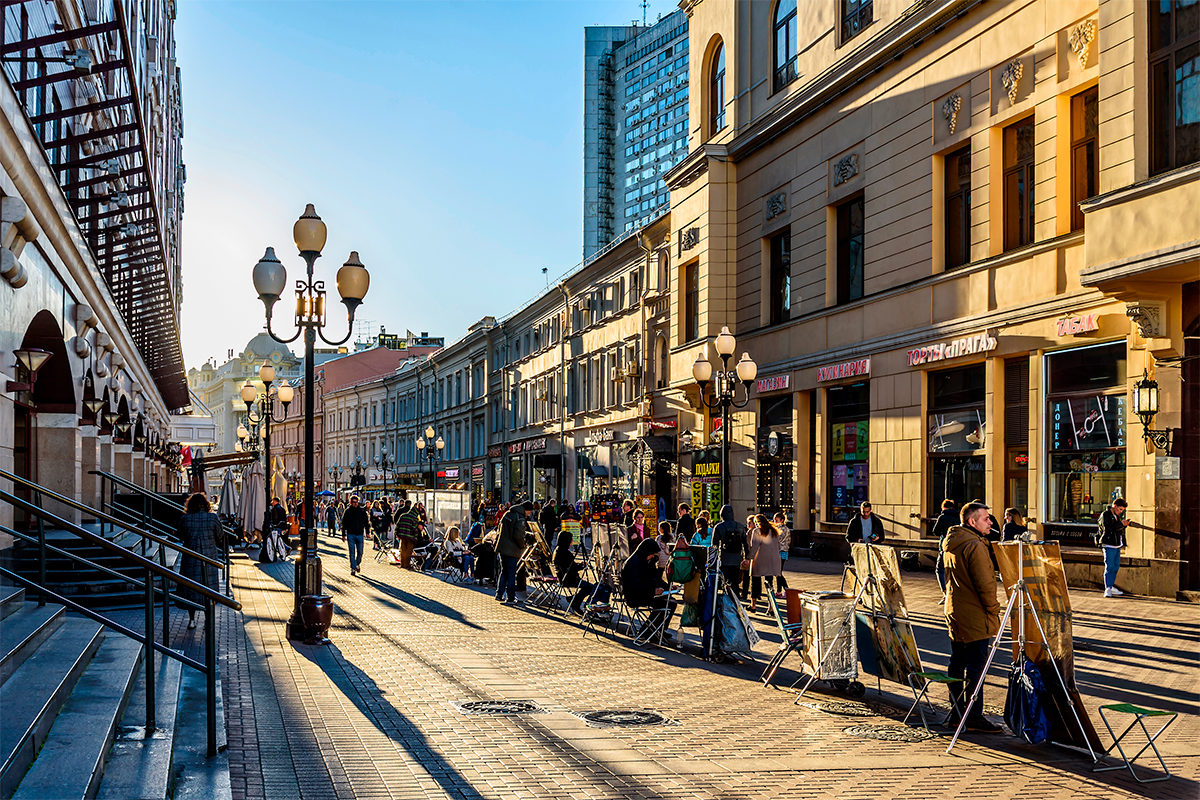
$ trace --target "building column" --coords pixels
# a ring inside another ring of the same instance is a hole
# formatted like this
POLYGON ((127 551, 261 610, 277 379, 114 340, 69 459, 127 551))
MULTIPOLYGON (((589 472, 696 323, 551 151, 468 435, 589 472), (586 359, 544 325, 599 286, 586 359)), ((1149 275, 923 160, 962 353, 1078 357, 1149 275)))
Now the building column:
POLYGON ((101 484, 100 477, 90 472, 100 469, 101 438, 96 427, 91 427, 81 432, 80 459, 80 501, 91 508, 99 509, 101 501, 101 484))
POLYGON ((133 451, 131 454, 131 480, 136 484, 145 488, 147 485, 147 465, 144 453, 139 451, 133 451))
MULTIPOLYGON (((40 413, 35 415, 35 480, 45 487, 71 499, 79 500, 81 485, 81 438, 77 415, 73 413, 40 413)), ((71 523, 79 524, 81 516, 78 509, 59 503, 45 500, 43 508, 71 523)))
POLYGON ((132 444, 114 443, 112 447, 113 453, 113 474, 128 481, 133 481, 132 463, 133 459, 132 444))
POLYGON ((812 405, 812 392, 794 392, 793 435, 794 489, 793 500, 794 504, 791 527, 795 530, 813 530, 810 488, 814 477, 812 452, 813 448, 810 420, 813 412, 812 405))

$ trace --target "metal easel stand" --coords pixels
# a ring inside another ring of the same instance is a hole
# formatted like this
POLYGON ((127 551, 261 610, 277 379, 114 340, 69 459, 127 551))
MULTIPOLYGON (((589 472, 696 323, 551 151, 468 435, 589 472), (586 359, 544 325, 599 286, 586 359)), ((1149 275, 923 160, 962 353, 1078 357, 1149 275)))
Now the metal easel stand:
MULTIPOLYGON (((861 587, 850 606, 841 625, 829 645, 816 669, 813 674, 809 676, 807 681, 794 700, 794 704, 798 704, 803 696, 823 672, 825 665, 829 658, 836 649, 836 644, 843 635, 854 636, 854 622, 857 605, 865 594, 869 591, 874 592, 875 578, 873 574, 869 572, 865 579, 860 579, 861 587)), ((794 688, 799 679, 790 688, 794 688)))
MULTIPOLYGON (((1050 656, 1049 660, 1066 701, 1094 764, 1098 762, 1098 758, 1092 746, 1065 681, 1050 649, 1049 643, 1036 608, 1033 603, 1024 577, 1024 542, 1018 539, 1018 581, 1013 585, 997 634, 990 647, 987 659, 979 680, 962 712, 962 717, 946 751, 950 754, 964 730, 972 708, 981 697, 982 689, 1015 607, 1018 613, 1019 658, 1026 658, 1025 608, 1027 603, 1039 633, 1042 645, 1050 656)), ((1074 750, 1080 749, 1070 746, 1074 750)))
POLYGON ((724 577, 721 571, 722 547, 719 543, 714 542, 714 549, 715 557, 708 559, 706 566, 706 574, 704 582, 706 591, 711 576, 713 589, 710 597, 706 598, 709 604, 709 618, 708 623, 702 626, 702 657, 708 661, 714 661, 714 638, 716 623, 716 610, 718 599, 722 592, 724 577))

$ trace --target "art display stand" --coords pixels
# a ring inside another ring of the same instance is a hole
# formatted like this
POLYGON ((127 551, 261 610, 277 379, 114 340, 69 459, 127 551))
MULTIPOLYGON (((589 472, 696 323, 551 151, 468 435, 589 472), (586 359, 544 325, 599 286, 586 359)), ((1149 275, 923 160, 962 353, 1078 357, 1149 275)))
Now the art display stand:
MULTIPOLYGON (((1040 636, 1040 643, 1050 655, 1049 661, 1075 724, 1094 764, 1099 760, 1091 741, 1092 737, 1082 718, 1057 662, 1054 658, 1043 623, 1031 596, 1025 577, 1025 543, 1018 539, 1017 579, 1009 591, 1008 601, 1000 623, 1000 627, 990 647, 980 680, 973 690, 971 696, 962 712, 962 717, 946 751, 950 753, 954 748, 966 725, 971 710, 980 699, 983 686, 1007 628, 1009 628, 1014 610, 1018 615, 1015 641, 1018 646, 1015 658, 1027 658, 1026 614, 1031 615, 1040 636)), ((1078 750, 1074 745, 1061 745, 1078 750)))
MULTIPOLYGON (((807 681, 794 700, 794 704, 798 704, 802 698, 815 681, 822 678, 831 655, 837 651, 837 643, 843 637, 854 637, 856 610, 858 605, 864 597, 876 590, 876 582, 875 577, 869 570, 866 578, 859 578, 860 587, 852 602, 848 607, 841 625, 833 638, 829 643, 816 669, 808 677, 807 681)), ((801 676, 792 686, 793 688, 805 676, 801 676)))
POLYGON ((882 692, 881 682, 884 677, 903 686, 909 686, 911 674, 922 672, 920 656, 904 599, 896 547, 865 543, 854 543, 852 549, 856 580, 860 574, 868 576, 867 591, 862 609, 856 609, 856 619, 865 619, 868 626, 873 661, 862 659, 864 667, 873 666, 868 671, 877 677, 877 692, 882 692))

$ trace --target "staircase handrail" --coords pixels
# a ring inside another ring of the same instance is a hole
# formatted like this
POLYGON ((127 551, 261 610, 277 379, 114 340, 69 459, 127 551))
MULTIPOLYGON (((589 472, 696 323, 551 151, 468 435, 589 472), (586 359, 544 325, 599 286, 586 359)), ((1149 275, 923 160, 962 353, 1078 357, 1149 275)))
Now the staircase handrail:
MULTIPOLYGON (((21 485, 38 492, 58 502, 81 511, 101 521, 120 527, 156 542, 162 546, 167 546, 189 556, 222 569, 226 566, 223 563, 195 551, 178 542, 138 528, 109 514, 90 507, 85 504, 46 488, 30 480, 0 469, 0 478, 5 478, 17 485, 21 485)), ((108 540, 64 520, 64 525, 71 525, 88 536, 96 538, 109 544, 114 544, 108 540)), ((117 545, 113 545, 120 549, 132 553, 117 545)), ((47 516, 60 519, 46 512, 47 516)), ((38 512, 43 511, 35 506, 38 512)))
MULTIPOLYGON (((182 513, 187 513, 182 505, 160 494, 147 489, 125 478, 103 470, 89 470, 88 474, 96 475, 111 481, 115 484, 122 486, 142 496, 147 497, 156 502, 160 503, 173 510, 177 510, 182 513)), ((229 538, 236 538, 232 527, 222 522, 222 527, 229 538)))

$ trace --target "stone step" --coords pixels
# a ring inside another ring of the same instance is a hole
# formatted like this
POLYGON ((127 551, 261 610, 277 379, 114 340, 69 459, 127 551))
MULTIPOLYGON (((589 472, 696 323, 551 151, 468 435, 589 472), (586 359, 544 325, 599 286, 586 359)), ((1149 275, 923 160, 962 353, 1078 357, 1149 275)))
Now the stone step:
POLYGON ((215 685, 218 755, 207 758, 207 722, 205 700, 205 676, 196 670, 184 669, 181 681, 172 770, 173 800, 231 800, 232 794, 228 758, 226 751, 226 732, 220 679, 215 685))
POLYGON ((177 710, 179 703, 181 670, 185 669, 180 662, 159 654, 156 658, 156 677, 155 728, 147 737, 145 727, 145 669, 139 669, 137 681, 128 702, 113 744, 96 797, 102 800, 166 800, 169 796, 173 748, 178 721, 177 710))
POLYGON ((27 657, 61 625, 64 615, 63 605, 49 604, 40 607, 33 603, 26 603, 23 607, 5 617, 0 627, 0 683, 5 683, 27 657))
POLYGON ((85 618, 68 616, 49 640, 45 642, 14 671, 10 680, 0 686, 0 706, 3 710, 3 723, 0 727, 0 797, 9 797, 33 761, 58 713, 103 639, 101 625, 85 618))
POLYGON ((25 592, 24 588, 7 585, 0 585, 0 620, 2 620, 22 607, 25 601, 25 592))
POLYGON ((14 800, 84 800, 95 796, 118 724, 122 718, 142 660, 143 648, 139 642, 109 631, 104 638, 55 720, 36 759, 13 795, 14 800))

